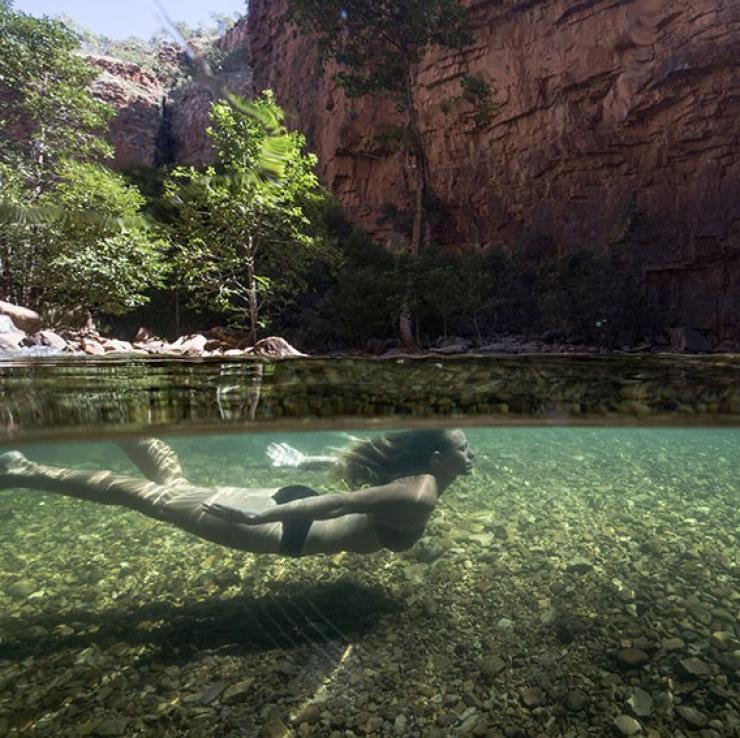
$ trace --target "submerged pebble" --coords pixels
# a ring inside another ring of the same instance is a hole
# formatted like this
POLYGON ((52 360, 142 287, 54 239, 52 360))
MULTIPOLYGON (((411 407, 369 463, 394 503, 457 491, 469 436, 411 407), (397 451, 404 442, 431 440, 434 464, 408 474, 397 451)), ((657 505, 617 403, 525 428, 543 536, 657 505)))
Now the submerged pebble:
POLYGON ((633 715, 637 717, 645 717, 650 716, 653 712, 653 699, 647 692, 639 687, 630 688, 629 694, 627 698, 626 703, 633 715))
POLYGON ((5 590, 8 595, 16 599, 26 599, 38 589, 38 585, 34 580, 26 579, 21 579, 8 586, 5 590))
POLYGON ((614 721, 614 726, 619 734, 629 736, 634 735, 641 731, 642 727, 639 722, 630 716, 625 714, 620 714, 614 721))
POLYGON ((688 723, 693 726, 702 727, 706 725, 708 721, 708 719, 706 715, 693 707, 685 705, 680 705, 676 707, 676 712, 688 723))

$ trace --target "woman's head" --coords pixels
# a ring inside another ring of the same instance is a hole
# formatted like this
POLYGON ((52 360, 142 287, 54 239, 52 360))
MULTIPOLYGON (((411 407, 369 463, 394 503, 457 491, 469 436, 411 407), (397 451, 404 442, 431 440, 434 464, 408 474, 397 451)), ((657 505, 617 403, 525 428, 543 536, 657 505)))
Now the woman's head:
POLYGON ((452 477, 471 472, 473 456, 464 433, 458 429, 451 430, 424 429, 383 434, 376 438, 357 442, 343 456, 340 475, 352 485, 371 484, 384 484, 400 477, 427 473, 442 474, 452 477))

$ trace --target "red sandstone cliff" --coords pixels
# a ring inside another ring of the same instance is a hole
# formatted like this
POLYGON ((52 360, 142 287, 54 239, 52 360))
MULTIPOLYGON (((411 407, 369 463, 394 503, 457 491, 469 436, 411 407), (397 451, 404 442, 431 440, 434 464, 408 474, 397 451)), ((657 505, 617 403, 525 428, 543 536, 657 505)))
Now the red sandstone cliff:
MULTIPOLYGON (((137 166, 155 167, 165 163, 199 165, 211 160, 212 152, 206 130, 209 123, 209 110, 214 98, 213 90, 223 86, 239 94, 248 95, 251 91, 251 79, 246 22, 238 22, 215 43, 224 56, 220 69, 207 85, 196 80, 170 90, 166 81, 136 64, 102 56, 86 56, 87 60, 100 68, 101 73, 92 86, 93 95, 115 107, 116 113, 108 136, 116 154, 112 166, 121 169, 137 166)), ((184 71, 188 65, 183 51, 177 44, 165 44, 160 49, 161 60, 170 69, 180 64, 184 71)))
MULTIPOLYGON (((431 186, 447 208, 435 237, 452 248, 504 244, 514 249, 534 240, 561 252, 583 246, 596 248, 627 237, 649 286, 669 310, 675 323, 692 325, 716 341, 740 339, 740 23, 740 2, 727 0, 468 0, 476 42, 461 53, 431 52, 417 70, 417 93, 429 155, 431 186), (490 120, 477 124, 471 104, 459 102, 461 78, 465 75, 480 74, 491 84, 493 110, 490 120)), ((285 19, 286 0, 251 0, 248 27, 255 89, 272 88, 294 124, 304 130, 319 157, 323 181, 339 196, 352 220, 383 239, 394 235, 376 222, 384 203, 409 206, 412 178, 402 155, 380 145, 378 135, 395 118, 391 107, 373 99, 348 101, 329 75, 320 75, 314 46, 285 19)))
POLYGON ((206 130, 210 124, 209 113, 211 104, 214 100, 214 89, 224 87, 237 94, 249 96, 251 92, 251 76, 246 25, 246 20, 235 23, 215 44, 224 56, 220 70, 209 83, 193 82, 173 92, 170 96, 165 140, 169 143, 169 159, 174 163, 196 166, 212 160, 213 152, 206 130))
POLYGON ((114 158, 112 165, 117 168, 125 168, 138 165, 155 165, 163 116, 166 90, 159 79, 153 74, 143 69, 139 65, 104 56, 87 56, 86 60, 100 69, 100 74, 93 84, 92 91, 94 96, 116 108, 116 116, 111 125, 109 138, 114 148, 114 158))

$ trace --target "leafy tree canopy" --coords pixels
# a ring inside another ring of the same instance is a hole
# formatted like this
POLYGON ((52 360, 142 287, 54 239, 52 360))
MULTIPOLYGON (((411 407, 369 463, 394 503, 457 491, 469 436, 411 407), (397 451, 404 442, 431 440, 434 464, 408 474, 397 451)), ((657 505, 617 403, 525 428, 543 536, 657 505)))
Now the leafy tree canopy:
POLYGON ((47 199, 65 211, 80 215, 51 222, 45 230, 44 244, 47 251, 48 271, 42 278, 43 302, 65 306, 81 306, 111 314, 122 313, 147 301, 146 291, 151 287, 162 286, 167 269, 163 256, 167 244, 140 214, 145 200, 134 187, 126 184, 123 178, 96 164, 67 162, 61 170, 59 179, 54 188, 42 197, 42 206, 47 199), (85 213, 106 214, 105 218, 84 218, 85 213))
POLYGON ((111 155, 111 147, 100 137, 113 115, 113 109, 94 99, 88 90, 98 71, 74 53, 78 43, 77 38, 62 22, 46 18, 36 18, 14 10, 6 3, 0 6, 0 120, 5 129, 0 148, 4 161, 13 158, 39 186, 44 173, 53 173, 55 163, 65 160, 80 160, 111 155))
POLYGON ((146 288, 160 284, 165 270, 162 259, 163 244, 139 214, 144 201, 137 191, 99 163, 112 151, 103 138, 113 110, 92 98, 88 87, 98 72, 75 53, 79 41, 61 22, 45 18, 38 19, 13 10, 9 3, 0 4, 0 120, 6 128, 0 140, 0 292, 3 299, 40 309, 51 306, 85 311, 98 309, 116 314, 145 301, 146 288))
POLYGON ((409 102, 406 91, 410 65, 417 64, 430 46, 450 48, 462 47, 471 40, 466 9, 456 0, 384 0, 372 2, 365 0, 290 0, 293 17, 302 28, 317 35, 323 56, 335 60, 341 67, 337 77, 350 96, 360 96, 370 93, 389 93, 395 95, 400 108, 407 109, 409 102))
MULTIPOLYGON (((317 37, 322 58, 334 60, 340 67, 336 77, 349 96, 357 97, 369 94, 382 94, 394 100, 398 109, 405 112, 408 135, 409 151, 413 158, 414 195, 414 215, 410 247, 410 252, 416 255, 429 239, 425 218, 428 179, 426 150, 414 93, 414 69, 430 47, 460 48, 471 41, 467 10, 456 0, 295 0, 290 0, 291 16, 303 30, 317 37)), ((409 319, 408 314, 400 323, 405 342, 410 345, 412 341, 405 324, 409 319)))
POLYGON ((179 208, 173 236, 178 245, 178 269, 182 283, 197 304, 229 313, 237 324, 247 322, 255 341, 260 327, 291 302, 303 282, 305 268, 319 244, 307 214, 321 202, 323 194, 313 170, 316 156, 302 153, 305 143, 303 136, 283 130, 276 178, 258 176, 264 165, 265 151, 277 132, 272 125, 277 120, 282 126, 283 114, 269 92, 245 108, 222 102, 214 104, 211 114, 213 126, 209 131, 217 150, 218 165, 200 173, 193 169, 179 168, 166 185, 166 191, 179 208))

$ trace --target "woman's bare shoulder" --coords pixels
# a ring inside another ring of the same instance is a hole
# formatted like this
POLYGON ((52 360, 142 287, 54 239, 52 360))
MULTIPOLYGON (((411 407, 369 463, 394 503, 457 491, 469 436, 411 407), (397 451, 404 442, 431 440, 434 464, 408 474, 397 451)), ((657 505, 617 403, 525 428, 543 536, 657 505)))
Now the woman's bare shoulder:
POLYGON ((396 479, 392 484, 397 485, 402 492, 404 496, 414 500, 419 503, 436 505, 439 497, 439 492, 437 480, 432 474, 422 474, 396 479))

